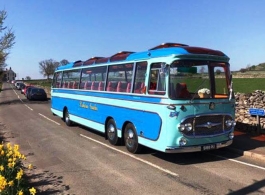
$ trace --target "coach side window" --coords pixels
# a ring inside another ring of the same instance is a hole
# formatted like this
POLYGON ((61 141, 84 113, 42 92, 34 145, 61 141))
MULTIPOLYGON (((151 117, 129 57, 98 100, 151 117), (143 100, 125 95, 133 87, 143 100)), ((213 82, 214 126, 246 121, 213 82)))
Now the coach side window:
POLYGON ((80 69, 74 69, 76 70, 64 71, 63 75, 62 88, 77 89, 79 88, 80 73, 80 69))
POLYGON ((60 88, 61 86, 62 72, 57 72, 54 74, 52 87, 55 88, 60 88))
POLYGON ((80 89, 90 89, 91 84, 91 68, 86 68, 82 70, 81 78, 80 89), (89 85, 90 83, 90 86, 87 85, 89 85))
POLYGON ((133 93, 145 93, 145 88, 146 90, 145 84, 145 80, 147 68, 147 62, 139 62, 137 63, 136 64, 136 69, 135 78, 134 82, 133 93))
POLYGON ((225 78, 228 78, 228 76, 226 76, 227 72, 227 68, 226 68, 225 64, 217 63, 212 63, 213 67, 214 66, 212 71, 215 76, 214 75, 215 81, 215 98, 226 98, 230 97, 228 95, 230 91, 229 88, 230 87, 229 84, 228 80, 225 78))
POLYGON ((106 72, 107 68, 106 66, 103 66, 99 67, 95 67, 91 68, 91 82, 92 80, 91 86, 91 90, 102 91, 105 89, 106 72))
POLYGON ((105 66, 101 66, 99 67, 91 67, 83 69, 82 72, 80 87, 80 89, 88 90, 92 90, 103 91, 105 88, 106 73, 107 67, 105 66))
POLYGON ((106 90, 108 91, 115 92, 124 92, 129 93, 130 91, 130 87, 132 79, 133 65, 133 63, 129 63, 125 64, 118 64, 109 66, 108 77, 106 90))
POLYGON ((151 63, 150 77, 149 88, 148 92, 149 94, 160 95, 165 95, 166 87, 166 82, 164 74, 161 73, 161 63, 153 63, 152 65, 151 63))

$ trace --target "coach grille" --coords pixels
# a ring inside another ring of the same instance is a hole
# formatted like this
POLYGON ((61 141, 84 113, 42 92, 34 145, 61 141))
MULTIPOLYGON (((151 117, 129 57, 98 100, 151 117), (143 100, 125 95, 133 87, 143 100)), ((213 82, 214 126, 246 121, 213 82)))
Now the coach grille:
POLYGON ((216 135, 223 134, 231 130, 232 127, 227 127, 225 121, 230 120, 232 121, 233 119, 231 116, 227 115, 204 115, 202 116, 192 117, 184 119, 185 120, 180 123, 183 124, 188 124, 188 123, 192 124, 192 130, 190 131, 186 130, 181 131, 184 135, 189 136, 196 136, 200 137, 207 136, 212 136, 216 135))

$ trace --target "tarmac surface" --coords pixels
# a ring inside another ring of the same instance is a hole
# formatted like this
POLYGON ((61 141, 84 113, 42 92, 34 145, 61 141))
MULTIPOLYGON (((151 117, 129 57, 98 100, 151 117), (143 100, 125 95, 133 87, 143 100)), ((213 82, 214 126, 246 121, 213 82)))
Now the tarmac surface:
POLYGON ((260 160, 265 161, 265 134, 256 134, 248 132, 241 131, 239 130, 235 130, 234 134, 235 134, 234 140, 232 144, 228 147, 226 148, 232 152, 236 153, 243 156, 251 157, 251 158, 260 160))

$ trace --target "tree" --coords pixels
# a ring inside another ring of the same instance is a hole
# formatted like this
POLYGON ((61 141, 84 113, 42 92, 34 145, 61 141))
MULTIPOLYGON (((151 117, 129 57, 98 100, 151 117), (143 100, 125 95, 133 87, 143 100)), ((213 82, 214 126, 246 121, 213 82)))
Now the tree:
POLYGON ((44 60, 40 62, 39 63, 40 72, 45 78, 46 76, 48 80, 50 76, 54 74, 55 70, 59 65, 60 63, 56 61, 55 61, 52 59, 47 59, 49 60, 44 60))
POLYGON ((220 75, 221 74, 221 70, 219 69, 217 69, 216 72, 217 75, 220 75))
POLYGON ((250 71, 251 69, 251 65, 249 63, 246 67, 246 70, 250 71))
POLYGON ((26 80, 31 80, 31 77, 30 76, 26 76, 25 79, 26 80))
POLYGON ((242 68, 239 70, 241 73, 245 73, 247 70, 248 69, 242 68))
POLYGON ((5 26, 4 25, 4 21, 7 17, 7 12, 4 10, 0 11, 0 35, 3 35, 1 36, 0 37, 0 71, 3 71, 3 69, 6 65, 6 61, 7 57, 9 54, 10 49, 12 48, 15 43, 15 36, 13 30, 12 32, 12 28, 8 28, 5 26))
POLYGON ((60 66, 65 66, 63 65, 69 64, 69 61, 65 59, 64 59, 60 61, 60 66))

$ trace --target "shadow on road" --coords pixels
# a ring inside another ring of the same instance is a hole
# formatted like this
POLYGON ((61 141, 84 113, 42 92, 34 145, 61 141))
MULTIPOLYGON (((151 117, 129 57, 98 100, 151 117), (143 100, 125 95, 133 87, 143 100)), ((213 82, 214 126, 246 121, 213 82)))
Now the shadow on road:
POLYGON ((255 193, 260 194, 258 193, 262 194, 263 193, 258 190, 262 188, 265 186, 265 178, 264 180, 258 181, 253 181, 253 184, 245 187, 241 189, 236 191, 232 191, 232 189, 230 193, 227 194, 229 195, 237 195, 248 194, 255 193))
POLYGON ((67 191, 71 188, 67 185, 64 185, 63 182, 63 177, 61 176, 57 176, 52 173, 49 172, 49 171, 45 171, 41 173, 31 173, 27 175, 27 178, 29 182, 30 187, 34 187, 34 188, 38 189, 38 195, 46 195, 59 194, 65 194, 63 193, 67 191))
POLYGON ((15 99, 11 100, 3 101, 0 102, 0 106, 2 105, 6 105, 21 104, 48 104, 50 102, 50 98, 46 99, 48 100, 39 101, 41 100, 30 100, 30 101, 26 99, 21 100, 19 99, 15 99))

